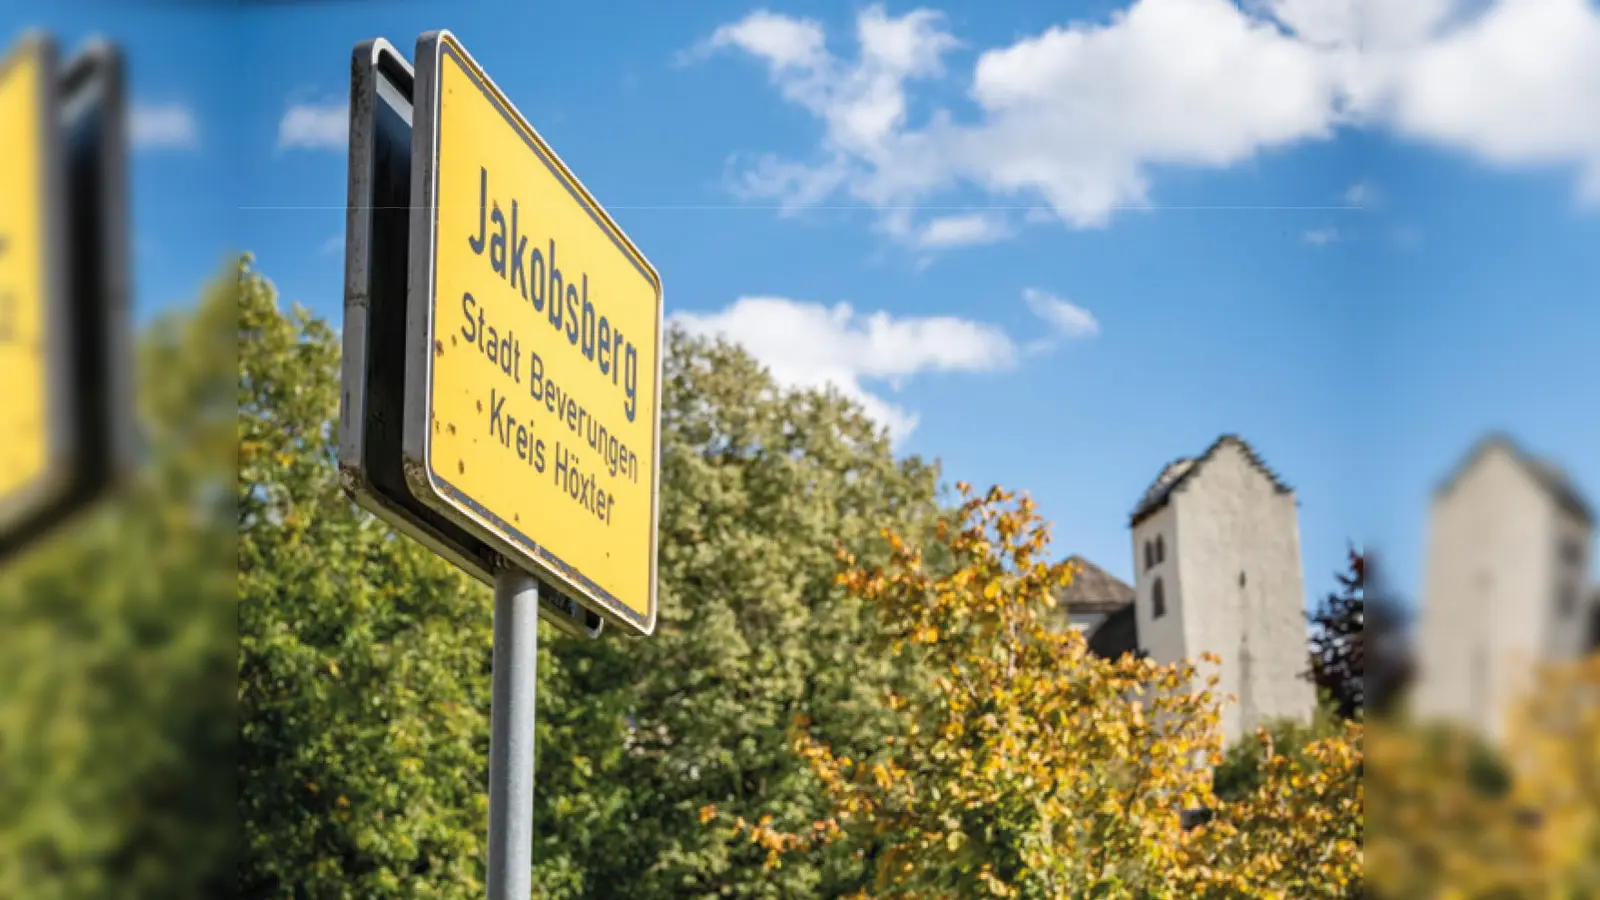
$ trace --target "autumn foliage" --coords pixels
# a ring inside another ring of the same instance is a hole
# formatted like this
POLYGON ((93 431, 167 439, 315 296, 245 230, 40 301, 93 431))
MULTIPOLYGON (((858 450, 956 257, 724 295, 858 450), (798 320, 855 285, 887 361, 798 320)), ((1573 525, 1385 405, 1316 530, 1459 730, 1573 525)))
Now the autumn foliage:
POLYGON ((1600 896, 1600 654, 1580 661, 1543 666, 1522 702, 1514 706, 1504 746, 1492 749, 1460 727, 1374 720, 1369 737, 1371 763, 1367 776, 1372 798, 1366 864, 1375 895, 1386 898, 1485 897, 1571 898, 1600 896))
POLYGON ((1211 773, 1223 750, 1217 724, 1221 701, 1190 663, 1166 665, 1129 655, 1113 661, 1093 656, 1080 632, 1050 629, 1045 615, 1073 574, 1068 564, 1044 560, 1049 531, 1028 501, 995 489, 980 497, 961 484, 963 504, 937 531, 933 547, 920 548, 888 533, 893 556, 882 568, 866 567, 844 554, 840 584, 848 595, 875 608, 883 625, 873 652, 915 656, 932 681, 885 697, 898 725, 879 750, 862 759, 834 752, 801 721, 794 741, 830 800, 832 815, 799 828, 780 828, 767 816, 753 823, 702 809, 703 822, 732 829, 767 849, 769 867, 826 844, 846 844, 873 867, 876 882, 858 897, 915 898, 995 896, 1020 898, 1351 897, 1359 890, 1361 826, 1361 749, 1359 724, 1293 758, 1265 748, 1259 786, 1234 802, 1224 804, 1212 794, 1211 773), (1207 823, 1186 829, 1182 813, 1202 809, 1214 813, 1207 823))

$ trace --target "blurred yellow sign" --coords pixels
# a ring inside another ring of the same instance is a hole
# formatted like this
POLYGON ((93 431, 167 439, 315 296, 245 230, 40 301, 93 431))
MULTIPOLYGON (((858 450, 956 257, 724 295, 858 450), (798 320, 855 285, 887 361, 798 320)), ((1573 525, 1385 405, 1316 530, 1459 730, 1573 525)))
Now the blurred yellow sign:
POLYGON ((10 519, 53 488, 48 483, 52 459, 51 404, 62 399, 51 397, 48 317, 53 289, 47 255, 53 249, 47 235, 49 166, 48 130, 53 114, 48 96, 54 74, 47 46, 38 41, 27 41, 0 64, 0 519, 10 519))
POLYGON ((570 587, 578 599, 637 633, 649 634, 654 628, 662 289, 658 273, 452 37, 442 32, 420 62, 416 159, 434 161, 413 225, 412 309, 428 322, 425 361, 409 368, 421 381, 408 390, 407 453, 412 490, 480 533, 522 568, 544 572, 570 587))

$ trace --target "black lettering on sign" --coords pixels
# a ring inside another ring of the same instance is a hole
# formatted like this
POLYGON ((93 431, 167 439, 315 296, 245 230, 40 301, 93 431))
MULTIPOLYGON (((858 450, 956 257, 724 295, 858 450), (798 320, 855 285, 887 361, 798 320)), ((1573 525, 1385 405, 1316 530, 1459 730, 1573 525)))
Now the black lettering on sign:
POLYGON ((519 211, 518 204, 514 199, 512 203, 510 248, 511 256, 509 278, 509 285, 514 290, 519 290, 523 299, 528 300, 528 283, 524 263, 527 240, 526 234, 519 237, 519 211))
POLYGON ((530 367, 529 392, 534 401, 541 404, 563 424, 601 456, 611 477, 622 475, 637 484, 640 475, 637 455, 596 415, 576 402, 546 370, 545 362, 537 352, 529 352, 530 367))
POLYGON ((482 354, 515 382, 520 384, 520 342, 510 330, 502 334, 495 328, 487 324, 483 310, 471 293, 463 293, 462 310, 465 322, 461 329, 462 336, 471 344, 477 347, 482 354))
POLYGON ((546 261, 549 274, 547 295, 549 299, 548 320, 554 329, 561 330, 563 318, 564 282, 563 275, 557 264, 556 246, 552 238, 549 243, 546 261))
POLYGON ((505 448, 514 452, 518 459, 541 473, 544 469, 544 441, 534 438, 532 422, 519 421, 507 408, 508 395, 500 395, 496 389, 491 388, 488 410, 490 435, 505 448))
POLYGON ((589 361, 596 361, 596 344, 597 314, 595 306, 588 298, 588 277, 586 273, 582 279, 583 283, 582 322, 581 334, 582 344, 582 352, 589 361))
POLYGON ((522 229, 520 201, 510 199, 509 236, 507 219, 498 200, 491 197, 488 168, 480 167, 480 212, 476 235, 469 235, 469 245, 476 256, 487 255, 491 270, 536 311, 543 311, 550 326, 616 386, 622 387, 624 415, 631 423, 637 417, 640 364, 638 346, 627 340, 615 321, 603 309, 606 285, 598 279, 595 291, 598 299, 591 300, 589 273, 564 274, 558 264, 555 238, 548 238, 543 253, 537 245, 529 248, 531 236, 522 229))
POLYGON ((554 477, 558 487, 579 505, 606 525, 610 524, 614 498, 605 492, 594 474, 583 472, 579 467, 579 459, 576 453, 569 452, 558 440, 555 447, 554 477))

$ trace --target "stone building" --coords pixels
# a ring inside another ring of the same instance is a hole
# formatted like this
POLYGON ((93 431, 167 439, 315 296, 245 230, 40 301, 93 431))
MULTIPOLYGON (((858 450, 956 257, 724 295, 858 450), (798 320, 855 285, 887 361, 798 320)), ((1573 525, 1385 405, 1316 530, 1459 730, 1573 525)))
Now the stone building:
POLYGON ((1469 725, 1492 740, 1501 739, 1509 707, 1538 662, 1571 659, 1600 644, 1600 598, 1590 584, 1590 554, 1595 522, 1591 507, 1568 477, 1554 464, 1531 456, 1505 435, 1491 434, 1477 444, 1437 490, 1431 507, 1422 596, 1416 630, 1416 677, 1411 702, 1419 717, 1451 720, 1469 725))
POLYGON ((1221 660, 1220 670, 1200 665, 1201 677, 1218 674, 1218 693, 1238 698, 1224 708, 1220 730, 1230 743, 1272 718, 1309 719, 1315 707, 1315 689, 1304 676, 1309 664, 1301 556, 1295 495, 1240 437, 1225 434, 1197 457, 1177 459, 1164 468, 1133 509, 1130 524, 1136 575, 1132 588, 1098 570, 1083 592, 1062 597, 1070 617, 1089 625, 1090 647, 1106 657, 1134 651, 1165 663, 1212 654, 1221 660), (1131 594, 1118 605, 1110 599, 1131 594))
POLYGON ((1135 592, 1133 588, 1082 557, 1074 555, 1067 560, 1076 568, 1073 580, 1058 596, 1058 609, 1066 623, 1088 635, 1091 649, 1103 657, 1114 658, 1127 651, 1138 652, 1133 616, 1135 592))

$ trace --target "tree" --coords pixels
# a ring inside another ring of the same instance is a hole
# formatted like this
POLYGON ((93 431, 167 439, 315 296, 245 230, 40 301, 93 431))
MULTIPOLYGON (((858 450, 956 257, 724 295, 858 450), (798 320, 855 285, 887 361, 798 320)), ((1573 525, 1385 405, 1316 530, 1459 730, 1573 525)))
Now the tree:
POLYGON ((1583 659, 1538 667, 1512 711, 1505 743, 1493 747, 1467 728, 1448 722, 1422 724, 1399 717, 1375 720, 1369 741, 1372 763, 1368 776, 1373 797, 1367 859, 1375 896, 1390 898, 1429 897, 1588 897, 1600 894, 1600 706, 1600 654, 1583 659))
POLYGON ((1513 710, 1510 741, 1503 753, 1504 764, 1510 775, 1508 798, 1516 824, 1537 823, 1535 866, 1544 877, 1547 895, 1600 896, 1600 652, 1574 661, 1548 664, 1537 669, 1533 687, 1513 710))
POLYGON ((779 391, 766 371, 735 347, 674 332, 668 336, 663 417, 663 499, 660 539, 661 614, 656 635, 644 641, 608 642, 562 650, 567 659, 606 670, 606 683, 590 685, 627 716, 616 746, 628 748, 604 775, 624 792, 605 840, 590 844, 576 864, 585 874, 585 895, 647 898, 839 896, 861 883, 861 865, 841 854, 823 854, 772 873, 763 869, 764 854, 746 841, 697 827, 696 813, 708 800, 733 810, 770 811, 783 823, 810 823, 826 809, 808 765, 787 742, 787 726, 797 710, 828 710, 827 736, 845 747, 878 744, 889 713, 879 705, 888 687, 916 681, 901 662, 861 652, 877 626, 873 612, 835 585, 834 548, 840 544, 871 559, 887 553, 878 532, 887 523, 917 533, 930 526, 936 510, 936 471, 915 458, 896 461, 881 430, 836 393, 779 391))
POLYGON ((1352 547, 1348 550, 1348 570, 1335 576, 1340 589, 1326 596, 1312 616, 1310 677, 1322 694, 1330 699, 1341 717, 1354 720, 1362 715, 1365 703, 1365 680, 1364 599, 1365 559, 1361 552, 1352 547))
POLYGON ((238 885, 242 897, 464 897, 481 895, 488 655, 490 624, 482 591, 450 567, 355 510, 339 488, 334 463, 338 393, 338 344, 328 326, 298 308, 286 316, 278 310, 276 292, 247 257, 241 264, 237 346, 239 594, 239 809, 247 845, 238 885))
POLYGON ((1374 719, 1366 744, 1370 765, 1367 777, 1371 796, 1366 860, 1371 889, 1375 898, 1448 897, 1451 888, 1466 897, 1537 896, 1534 869, 1528 866, 1531 832, 1519 827, 1508 801, 1506 779, 1492 750, 1468 731, 1450 726, 1428 726, 1388 719, 1374 719))
POLYGON ((1379 558, 1369 550, 1364 568, 1370 602, 1364 612, 1363 638, 1365 671, 1364 700, 1369 710, 1380 717, 1393 714, 1414 676, 1414 665, 1407 628, 1409 623, 1399 600, 1383 577, 1384 569, 1379 558))
POLYGON ((1309 722, 1286 718, 1268 723, 1254 734, 1244 736, 1224 751, 1222 762, 1215 771, 1213 788, 1219 799, 1225 802, 1241 800, 1254 792, 1261 786, 1271 759, 1287 755, 1293 757, 1302 765, 1313 764, 1308 752, 1317 742, 1337 738, 1345 733, 1344 719, 1331 703, 1318 704, 1309 722))
MULTIPOLYGON (((757 847, 697 828, 695 812, 708 800, 810 821, 823 807, 808 765, 785 741, 787 720, 801 706, 830 710, 830 737, 846 745, 875 743, 886 712, 877 706, 883 685, 913 680, 896 663, 857 652, 876 620, 834 584, 833 549, 838 542, 867 556, 884 552, 876 532, 887 521, 914 532, 936 512, 936 470, 915 459, 895 460, 880 429, 837 394, 779 391, 768 374, 735 348, 671 333, 665 361, 659 625, 650 639, 575 640, 541 629, 535 818, 535 882, 541 897, 831 897, 860 882, 860 866, 846 856, 821 856, 771 877, 757 847)), ((461 897, 481 895, 492 606, 489 592, 354 507, 340 492, 333 464, 339 350, 331 328, 302 310, 282 311, 272 285, 247 262, 240 270, 239 456, 241 812, 250 844, 240 881, 246 897, 461 897)))
POLYGON ((1345 720, 1333 734, 1317 735, 1307 743, 1280 754, 1268 733, 1259 733, 1260 770, 1256 786, 1221 804, 1214 818, 1183 842, 1176 864, 1170 869, 1167 897, 1246 898, 1351 900, 1365 896, 1364 842, 1365 838, 1365 727, 1361 722, 1345 720))
POLYGON ((879 612, 884 626, 873 653, 916 657, 937 672, 934 692, 921 696, 887 695, 895 726, 878 747, 841 749, 819 735, 826 710, 802 721, 795 742, 821 780, 831 804, 829 814, 800 829, 707 806, 701 817, 766 848, 773 868, 825 846, 843 846, 872 867, 875 881, 853 896, 1075 898, 1346 896, 1360 871, 1359 742, 1342 737, 1313 749, 1319 771, 1273 762, 1260 790, 1236 804, 1221 804, 1212 796, 1209 767, 1221 761, 1217 702, 1189 664, 1161 665, 1128 654, 1113 662, 1091 655, 1080 632, 1047 628, 1045 617, 1059 588, 1071 579, 1068 564, 1041 561, 1049 533, 1026 498, 1017 501, 997 488, 979 497, 963 485, 964 505, 938 527, 934 543, 954 565, 930 570, 922 547, 889 533, 893 556, 887 566, 872 566, 843 553, 841 582, 879 612), (1218 810, 1212 823, 1185 830, 1179 812, 1202 806, 1218 810), (1284 799, 1304 790, 1329 794, 1325 808, 1308 810, 1284 799), (1208 860, 1233 859, 1231 868, 1208 860))
POLYGON ((143 463, 123 490, 37 545, 0 575, 0 896, 64 900, 187 900, 228 895, 234 882, 233 763, 235 740, 233 669, 236 650, 234 523, 231 492, 237 432, 231 385, 234 377, 234 277, 229 270, 190 307, 163 315, 140 330, 137 347, 137 402, 143 463))

